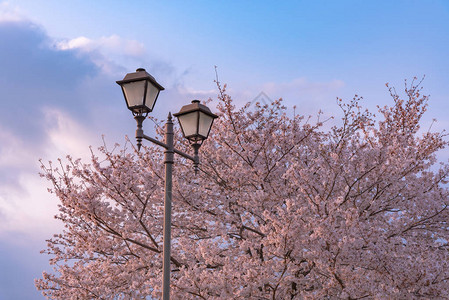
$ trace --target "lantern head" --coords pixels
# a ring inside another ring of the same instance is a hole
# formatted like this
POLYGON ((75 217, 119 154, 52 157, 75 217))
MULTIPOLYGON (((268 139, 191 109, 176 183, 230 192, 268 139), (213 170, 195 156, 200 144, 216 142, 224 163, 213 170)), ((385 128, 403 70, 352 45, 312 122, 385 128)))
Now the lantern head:
POLYGON ((191 104, 186 105, 182 107, 180 111, 173 115, 178 118, 184 137, 188 139, 191 143, 196 144, 201 144, 208 136, 213 123, 214 119, 218 117, 217 115, 213 114, 207 106, 201 104, 199 100, 193 100, 191 104))
POLYGON ((134 73, 127 73, 123 80, 117 81, 115 82, 120 85, 122 89, 128 109, 130 109, 134 115, 145 115, 152 111, 160 91, 164 89, 153 77, 142 68, 138 68, 134 73))

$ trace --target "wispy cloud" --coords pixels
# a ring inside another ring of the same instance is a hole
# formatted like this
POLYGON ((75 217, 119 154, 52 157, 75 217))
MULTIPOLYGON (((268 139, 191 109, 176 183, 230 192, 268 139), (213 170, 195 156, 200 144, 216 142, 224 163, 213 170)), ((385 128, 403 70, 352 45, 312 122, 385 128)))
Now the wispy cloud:
POLYGON ((90 52, 99 50, 103 51, 107 53, 114 54, 125 55, 135 57, 141 57, 146 54, 146 50, 144 46, 141 42, 134 40, 128 40, 121 37, 117 35, 112 35, 108 37, 102 37, 96 40, 92 39, 82 36, 71 40, 61 41, 57 43, 58 48, 62 50, 73 49, 79 49, 83 51, 90 52))
POLYGON ((26 21, 27 19, 20 11, 16 6, 12 6, 9 2, 0 2, 0 22, 13 22, 26 21))
POLYGON ((139 65, 146 60, 147 54, 145 47, 140 41, 125 39, 117 35, 112 35, 105 37, 101 37, 97 39, 93 39, 83 36, 68 40, 64 40, 55 42, 55 47, 60 50, 64 51, 75 50, 85 55, 88 55, 92 61, 106 73, 112 74, 114 75, 123 73, 123 64, 135 65, 139 65))
POLYGON ((70 153, 76 153, 76 156, 86 161, 90 158, 89 145, 98 144, 96 135, 90 132, 89 128, 72 118, 66 113, 56 109, 45 109, 43 115, 43 128, 45 139, 41 145, 33 145, 13 134, 4 128, 0 132, 0 138, 7 141, 0 148, 0 176, 1 180, 0 187, 0 232, 20 232, 35 235, 42 235, 49 232, 56 224, 53 219, 53 215, 57 212, 57 199, 47 191, 47 182, 38 176, 39 168, 39 158, 52 159, 65 156, 70 153))

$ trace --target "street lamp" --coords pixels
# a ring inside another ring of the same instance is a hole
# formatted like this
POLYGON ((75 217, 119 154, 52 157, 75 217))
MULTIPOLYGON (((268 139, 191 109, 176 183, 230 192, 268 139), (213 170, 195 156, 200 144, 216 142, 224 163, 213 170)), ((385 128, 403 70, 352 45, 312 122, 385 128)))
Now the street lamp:
POLYGON ((161 85, 157 83, 153 76, 146 72, 144 68, 139 68, 133 73, 128 73, 123 80, 116 82, 121 86, 126 103, 128 107, 133 113, 133 115, 143 114, 147 114, 152 111, 160 91, 165 89, 161 85))
POLYGON ((193 100, 191 104, 183 106, 179 112, 173 115, 178 118, 184 137, 188 139, 194 150, 194 157, 174 148, 174 135, 172 117, 170 112, 168 116, 165 128, 165 143, 148 136, 143 133, 143 122, 150 111, 152 111, 160 91, 164 89, 154 78, 142 68, 138 68, 135 73, 128 73, 123 80, 116 82, 121 86, 128 109, 131 110, 137 123, 136 137, 138 150, 140 150, 143 139, 150 141, 166 149, 164 161, 165 167, 165 188, 164 211, 163 255, 163 300, 169 300, 170 296, 170 271, 171 215, 172 189, 172 168, 174 161, 174 153, 178 154, 189 160, 193 161, 195 173, 198 171, 199 159, 198 151, 203 142, 207 138, 214 120, 218 116, 212 113, 208 107, 200 103, 200 100, 193 100))
POLYGON ((213 121, 217 116, 213 114, 207 106, 201 104, 199 100, 193 100, 192 104, 186 105, 181 108, 180 112, 174 114, 178 119, 180 123, 183 133, 184 137, 194 144, 197 143, 201 143, 207 138, 211 128, 213 121))

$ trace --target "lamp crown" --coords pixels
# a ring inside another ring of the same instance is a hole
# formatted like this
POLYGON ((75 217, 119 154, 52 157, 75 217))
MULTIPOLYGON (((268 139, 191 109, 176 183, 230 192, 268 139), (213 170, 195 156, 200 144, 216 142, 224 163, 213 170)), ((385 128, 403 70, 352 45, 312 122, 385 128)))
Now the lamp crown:
POLYGON ((115 82, 121 86, 128 108, 135 114, 146 114, 152 111, 160 91, 165 89, 143 68, 138 68, 135 72, 126 74, 123 80, 117 81, 115 82))
POLYGON ((178 118, 184 137, 188 139, 191 143, 200 145, 207 138, 214 119, 218 117, 218 116, 212 113, 208 107, 200 103, 200 100, 195 99, 191 101, 191 104, 186 105, 182 107, 180 111, 173 115, 178 118))

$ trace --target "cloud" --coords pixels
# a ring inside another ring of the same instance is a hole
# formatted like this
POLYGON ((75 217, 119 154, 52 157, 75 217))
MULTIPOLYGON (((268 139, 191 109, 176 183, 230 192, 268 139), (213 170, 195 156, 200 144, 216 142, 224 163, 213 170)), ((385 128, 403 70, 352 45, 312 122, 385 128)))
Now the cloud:
POLYGON ((51 46, 52 41, 40 27, 20 18, 2 17, 0 24, 0 39, 2 43, 0 51, 0 137, 3 141, 0 145, 0 212, 2 216, 0 223, 0 231, 19 230, 26 232, 41 231, 41 227, 32 225, 26 228, 27 224, 41 224, 44 219, 48 218, 49 203, 45 201, 46 191, 42 191, 42 181, 38 176, 39 166, 38 159, 54 155, 62 156, 74 150, 81 152, 82 147, 88 152, 88 143, 92 142, 87 130, 81 131, 75 124, 89 123, 89 99, 81 97, 83 83, 89 78, 95 77, 98 73, 98 68, 88 58, 80 56, 73 51, 61 51, 51 46))
POLYGON ((53 218, 57 210, 58 199, 47 191, 48 183, 38 175, 39 169, 39 158, 54 159, 76 151, 75 156, 87 157, 89 153, 89 144, 96 143, 92 133, 92 119, 90 114, 91 98, 85 96, 85 83, 100 76, 99 68, 86 56, 81 55, 75 50, 62 51, 52 46, 52 41, 42 28, 20 17, 14 18, 3 13, 0 17, 0 122, 0 209, 0 231, 3 274, 8 274, 7 278, 0 278, 0 299, 40 299, 39 294, 33 286, 33 280, 46 268, 48 257, 39 254, 39 250, 45 247, 44 242, 51 234, 61 230, 61 224, 53 218))
MULTIPOLYGON (((88 75, 92 76, 96 74, 98 70, 94 64, 88 59, 76 55, 75 51, 60 51, 51 47, 52 41, 40 27, 32 23, 26 22, 0 22, 0 36, 2 43, 0 50, 0 63, 2 67, 0 70, 0 77, 3 83, 3 89, 6 84, 10 88, 9 92, 15 95, 23 91, 32 88, 41 88, 41 90, 73 86, 80 82, 81 79, 88 75)), ((34 98, 29 100, 35 102, 34 98)))
POLYGON ((87 55, 95 65, 101 69, 105 73, 116 75, 121 74, 124 72, 123 64, 128 65, 139 65, 145 62, 148 55, 147 51, 141 42, 135 40, 125 39, 115 34, 110 36, 93 39, 83 36, 72 39, 58 41, 54 44, 57 49, 63 51, 72 51, 74 50, 83 55, 87 55))
POLYGON ((57 212, 57 199, 47 191, 48 183, 38 176, 39 164, 37 154, 47 158, 63 157, 69 153, 76 153, 76 157, 88 160, 90 156, 89 145, 96 144, 97 140, 87 127, 72 119, 68 114, 53 108, 44 110, 44 130, 47 137, 45 147, 39 152, 33 147, 27 147, 25 143, 2 127, 0 138, 6 138, 11 142, 1 147, 1 155, 0 166, 2 177, 0 188, 0 212, 2 216, 0 220, 0 232, 24 232, 38 234, 50 231, 56 224, 53 219, 53 215, 57 212))
POLYGON ((41 276, 42 270, 49 269, 47 256, 38 253, 45 248, 45 240, 53 234, 62 231, 62 223, 53 218, 57 211, 58 200, 55 195, 49 193, 47 189, 51 185, 44 179, 39 177, 39 158, 52 159, 63 157, 68 153, 74 153, 75 157, 80 157, 86 161, 90 155, 89 145, 97 142, 96 136, 92 133, 88 124, 83 124, 73 118, 66 112, 53 108, 45 108, 43 112, 42 126, 44 141, 38 145, 33 145, 22 139, 19 135, 15 135, 3 126, 0 129, 0 138, 9 142, 0 144, 0 219, 0 237, 2 241, 0 246, 2 271, 3 275, 8 274, 7 278, 0 275, 0 298, 11 299, 41 299, 40 293, 34 288, 33 279, 41 276))
POLYGON ((102 37, 96 40, 90 39, 86 37, 82 36, 74 39, 69 40, 61 41, 57 43, 58 48, 62 50, 77 49, 86 52, 91 52, 99 50, 104 53, 126 55, 134 57, 141 57, 146 54, 146 50, 144 46, 141 42, 134 40, 130 40, 124 39, 117 35, 112 35, 108 37, 102 37))
MULTIPOLYGON (((29 145, 21 139, 14 133, 4 126, 0 126, 0 139, 5 142, 0 145, 0 202, 1 198, 5 199, 5 203, 11 203, 11 202, 6 195, 5 190, 6 189, 10 191, 13 190, 17 192, 24 191, 24 187, 19 182, 20 173, 27 172, 34 167, 37 162, 34 155, 34 151, 30 151, 29 145)), ((2 206, 0 203, 0 214, 5 214, 4 209, 2 212, 2 206)), ((4 218, 0 216, 0 222, 4 218)))
POLYGON ((8 168, 15 167, 13 168, 21 167, 25 167, 30 157, 30 153, 27 153, 25 143, 14 134, 4 127, 0 127, 0 140, 7 141, 7 147, 0 148, 0 169, 8 168))
POLYGON ((25 16, 21 14, 20 10, 16 7, 11 6, 8 2, 1 2, 0 5, 0 22, 22 22, 27 20, 25 16))
POLYGON ((192 99, 196 98, 205 99, 216 95, 216 91, 212 90, 208 90, 194 89, 186 86, 184 79, 190 75, 190 69, 178 70, 172 63, 149 54, 143 43, 135 40, 127 39, 114 34, 114 35, 94 39, 82 36, 73 39, 61 40, 54 43, 54 47, 61 51, 73 51, 82 57, 88 57, 101 71, 101 73, 111 77, 115 77, 115 80, 120 79, 127 73, 135 71, 126 66, 143 67, 147 68, 147 71, 156 76, 158 81, 162 83, 166 90, 164 94, 177 104, 180 99, 192 99))
POLYGON ((25 233, 28 238, 38 236, 43 239, 47 237, 48 233, 60 228, 61 224, 55 221, 53 217, 57 212, 57 199, 47 191, 47 185, 37 174, 27 173, 21 173, 19 177, 18 182, 23 189, 19 191, 14 188, 15 187, 2 185, 0 188, 0 210, 2 217, 0 224, 0 234, 9 233, 25 233))
POLYGON ((0 22, 0 38, 2 45, 0 52, 0 125, 6 126, 14 133, 36 143, 42 140, 42 116, 41 108, 48 105, 66 109, 76 113, 83 114, 87 104, 79 96, 78 91, 86 79, 98 74, 98 69, 89 59, 77 56, 74 52, 62 52, 50 47, 51 41, 42 29, 35 25, 27 22, 0 22))
POLYGON ((70 117, 68 113, 52 108, 48 108, 43 110, 46 127, 45 128, 45 132, 48 138, 47 143, 47 149, 52 149, 51 153, 46 153, 46 156, 54 157, 57 154, 61 154, 77 153, 79 158, 89 159, 90 155, 86 155, 90 145, 97 144, 97 135, 92 132, 86 127, 81 124, 77 121, 70 117))

